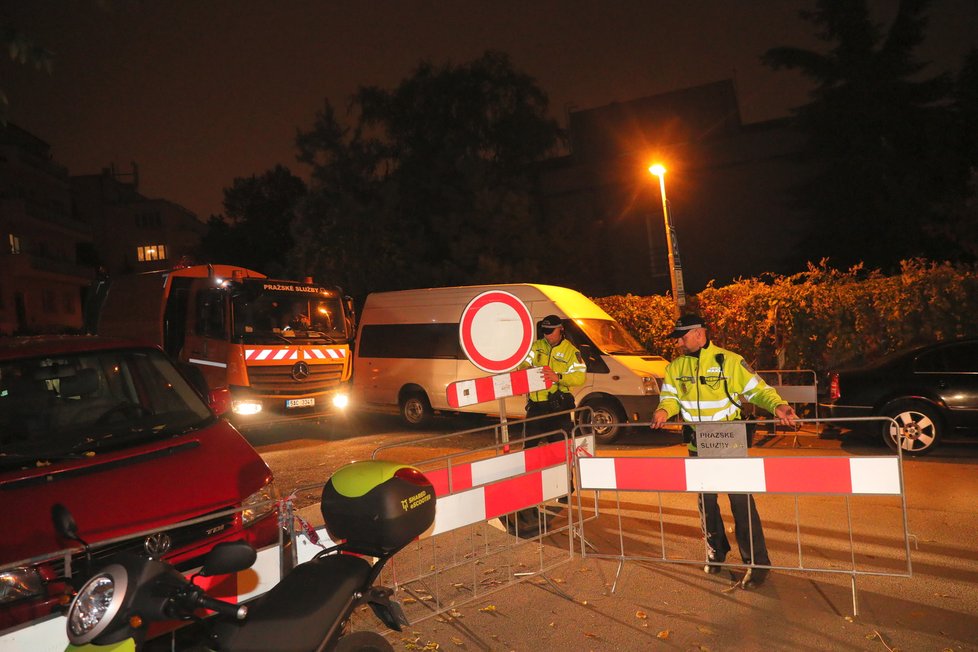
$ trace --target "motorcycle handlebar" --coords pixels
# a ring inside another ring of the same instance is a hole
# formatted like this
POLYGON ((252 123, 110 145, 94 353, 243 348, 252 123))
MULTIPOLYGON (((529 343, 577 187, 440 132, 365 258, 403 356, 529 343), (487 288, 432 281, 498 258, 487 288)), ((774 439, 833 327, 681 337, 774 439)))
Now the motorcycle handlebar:
POLYGON ((180 605, 180 610, 186 610, 189 614, 199 608, 203 608, 224 616, 230 617, 239 620, 243 620, 247 617, 248 609, 247 605, 240 605, 223 601, 209 596, 199 587, 192 585, 180 591, 175 598, 176 605, 180 605))
POLYGON ((241 605, 225 602, 211 597, 203 593, 199 593, 197 601, 199 606, 225 616, 231 617, 239 620, 243 620, 247 617, 248 609, 247 605, 241 605))

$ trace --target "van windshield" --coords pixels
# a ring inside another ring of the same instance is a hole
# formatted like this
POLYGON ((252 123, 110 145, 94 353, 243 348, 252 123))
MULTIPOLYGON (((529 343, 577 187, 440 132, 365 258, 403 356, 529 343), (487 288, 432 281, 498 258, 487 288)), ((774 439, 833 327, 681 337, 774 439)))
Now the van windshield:
POLYGON ((575 319, 575 321, 595 345, 603 354, 612 355, 627 355, 646 356, 650 354, 635 340, 633 336, 614 320, 600 319, 575 319))
POLYGON ((9 468, 42 466, 47 462, 73 458, 80 458, 190 431, 204 426, 214 418, 207 405, 161 352, 151 349, 129 349, 85 352, 0 361, 0 467, 9 468))
POLYGON ((262 289, 258 286, 244 288, 234 293, 232 300, 232 315, 235 340, 246 343, 290 343, 300 340, 312 341, 344 342, 349 339, 347 322, 342 299, 333 292, 323 289, 311 292, 279 291, 262 289))

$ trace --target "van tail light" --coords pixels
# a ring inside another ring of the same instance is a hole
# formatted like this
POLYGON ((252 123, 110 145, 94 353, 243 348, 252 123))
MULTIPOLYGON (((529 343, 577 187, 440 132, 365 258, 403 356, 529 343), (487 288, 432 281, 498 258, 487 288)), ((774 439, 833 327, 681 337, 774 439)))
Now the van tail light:
POLYGON ((829 388, 829 397, 833 402, 841 397, 839 378, 839 373, 830 373, 829 388))

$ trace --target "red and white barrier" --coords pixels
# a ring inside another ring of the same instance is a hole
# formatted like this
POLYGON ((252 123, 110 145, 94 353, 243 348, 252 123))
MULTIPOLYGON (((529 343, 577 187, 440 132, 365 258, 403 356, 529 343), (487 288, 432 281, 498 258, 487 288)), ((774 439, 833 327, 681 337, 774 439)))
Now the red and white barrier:
POLYGON ((547 389, 553 384, 543 378, 543 367, 533 367, 528 369, 474 379, 454 382, 448 385, 446 392, 447 401, 451 407, 457 408, 547 389))
POLYGON ((869 495, 901 495, 901 480, 898 459, 894 457, 872 457, 856 458, 834 457, 746 458, 580 458, 581 489, 632 491, 732 493, 745 492, 755 493, 869 495))
MULTIPOLYGON (((425 471, 425 475, 434 485, 437 498, 435 523, 430 535, 435 535, 500 516, 518 510, 534 506, 568 493, 567 479, 568 443, 560 441, 513 453, 433 471, 425 471)), ((576 439, 573 445, 593 454, 594 438, 590 436, 576 439)))

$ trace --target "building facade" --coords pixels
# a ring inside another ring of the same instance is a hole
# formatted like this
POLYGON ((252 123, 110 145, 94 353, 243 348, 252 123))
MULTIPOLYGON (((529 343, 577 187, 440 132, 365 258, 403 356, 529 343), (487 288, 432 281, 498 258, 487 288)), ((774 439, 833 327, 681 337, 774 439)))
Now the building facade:
POLYGON ((82 327, 82 303, 84 292, 93 278, 93 238, 90 226, 72 213, 68 171, 52 159, 49 144, 10 123, 0 128, 0 334, 57 332, 76 331, 82 327))
POLYGON ((811 172, 798 158, 804 139, 783 120, 745 125, 741 122, 735 87, 730 80, 570 113, 569 124, 571 154, 548 162, 540 172, 540 187, 548 222, 573 228, 579 238, 591 246, 595 254, 578 261, 590 286, 578 288, 590 296, 614 294, 662 294, 671 291, 660 184, 647 168, 658 161, 666 167, 665 185, 688 295, 702 290, 711 279, 722 285, 736 278, 797 269, 797 262, 790 259, 803 233, 802 213, 793 205, 791 190, 811 172))
POLYGON ((134 162, 130 172, 118 172, 114 166, 103 169, 100 174, 71 176, 70 182, 74 209, 79 218, 90 224, 94 235, 100 264, 110 276, 160 270, 171 268, 186 256, 193 255, 207 227, 192 212, 171 201, 146 197, 140 193, 138 168, 134 162))

